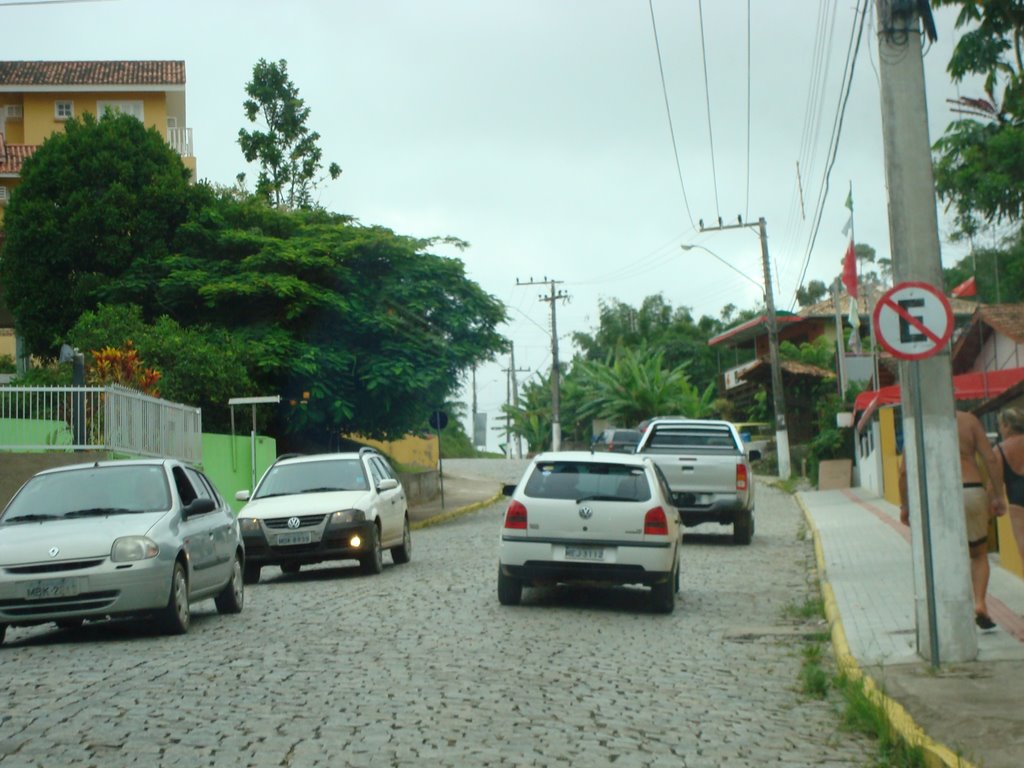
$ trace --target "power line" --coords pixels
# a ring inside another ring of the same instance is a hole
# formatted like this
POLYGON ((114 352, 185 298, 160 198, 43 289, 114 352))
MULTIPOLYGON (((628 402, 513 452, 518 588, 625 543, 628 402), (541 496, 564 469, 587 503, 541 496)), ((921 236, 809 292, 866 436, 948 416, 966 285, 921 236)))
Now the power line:
POLYGON ((701 46, 705 92, 706 108, 709 138, 711 167, 712 167, 713 184, 716 206, 716 216, 721 220, 714 147, 712 121, 708 77, 704 27, 702 4, 702 0, 698 0, 698 5, 701 46))
POLYGON ((751 30, 751 1, 747 0, 747 125, 746 148, 746 189, 744 217, 749 219, 749 208, 751 165, 750 161, 751 149, 751 30))
POLYGON ((682 174, 678 149, 671 114, 658 35, 653 5, 653 0, 649 0, 649 6, 661 82, 669 128, 671 141, 673 149, 679 182, 687 215, 692 228, 696 229, 689 206, 682 174))

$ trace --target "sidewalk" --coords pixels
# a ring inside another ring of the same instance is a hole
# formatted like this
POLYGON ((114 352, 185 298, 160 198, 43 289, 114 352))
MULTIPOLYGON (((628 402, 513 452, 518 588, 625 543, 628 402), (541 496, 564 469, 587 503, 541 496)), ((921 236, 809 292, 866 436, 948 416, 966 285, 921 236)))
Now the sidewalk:
POLYGON ((411 506, 409 510, 410 523, 413 530, 433 525, 494 503, 502 499, 502 484, 497 481, 480 478, 465 478, 446 475, 442 477, 443 499, 440 493, 431 500, 411 506))
POLYGON ((937 671, 917 654, 913 580, 909 530, 899 523, 897 507, 860 488, 837 491, 804 491, 797 495, 814 535, 820 574, 838 665, 856 675, 860 670, 886 695, 890 719, 906 737, 922 740, 932 765, 972 765, 985 768, 1017 768, 1024 764, 1024 617, 1024 581, 1000 568, 993 556, 988 600, 990 613, 999 626, 993 631, 977 633, 979 650, 977 661, 941 665, 937 671))

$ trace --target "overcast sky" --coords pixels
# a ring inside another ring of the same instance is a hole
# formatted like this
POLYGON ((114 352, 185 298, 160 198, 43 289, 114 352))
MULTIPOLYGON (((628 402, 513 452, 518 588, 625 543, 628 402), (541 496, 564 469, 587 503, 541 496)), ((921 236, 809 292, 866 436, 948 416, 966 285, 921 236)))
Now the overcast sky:
MULTIPOLYGON (((456 235, 472 244, 462 255, 469 277, 508 306, 511 321, 503 331, 514 343, 521 381, 550 368, 550 305, 538 299, 545 286, 517 287, 517 281, 553 279, 572 300, 556 305, 561 360, 572 359, 571 333, 596 330, 600 301, 620 300, 634 306, 658 292, 673 306, 716 317, 727 303, 748 309, 761 302, 761 255, 755 229, 700 233, 698 222, 766 219, 777 308, 793 309, 795 289, 813 279, 832 282, 845 249, 846 197, 852 184, 856 237, 889 258, 874 8, 865 27, 815 247, 809 250, 851 38, 856 35, 854 0, 705 0, 673 0, 288 0, 39 2, 0 1, 4 60, 181 59, 187 66, 187 126, 192 128, 199 177, 227 185, 247 167, 237 144, 246 84, 258 59, 283 60, 311 111, 309 126, 320 133, 325 162, 337 162, 345 172, 320 190, 324 207, 413 236, 456 235), (704 245, 732 267, 699 249, 683 252, 680 244, 704 245), (679 161, 678 168, 666 108, 666 91, 679 161), (662 90, 655 27, 667 91, 662 90), (798 196, 798 161, 804 201, 798 196)), ((955 38, 952 12, 936 12, 939 41, 927 50, 925 65, 932 142, 952 117, 945 100, 959 95, 945 71, 955 38)), ((478 406, 494 428, 506 389, 507 359, 478 370, 478 406)), ((966 254, 943 231, 943 264, 948 267, 966 254)))

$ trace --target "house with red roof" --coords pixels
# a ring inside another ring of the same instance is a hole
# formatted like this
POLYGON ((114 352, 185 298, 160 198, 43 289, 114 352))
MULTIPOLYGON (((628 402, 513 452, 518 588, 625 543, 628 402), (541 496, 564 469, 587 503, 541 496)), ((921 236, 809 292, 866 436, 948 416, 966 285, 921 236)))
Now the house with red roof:
MULTIPOLYGON (((196 161, 193 151, 192 130, 187 124, 185 86, 185 65, 183 61, 0 61, 0 242, 2 246, 4 208, 18 184, 23 163, 50 135, 62 129, 65 121, 88 112, 99 116, 109 109, 131 114, 163 135, 195 177, 196 161)), ((15 355, 13 319, 0 300, 0 354, 15 355)))

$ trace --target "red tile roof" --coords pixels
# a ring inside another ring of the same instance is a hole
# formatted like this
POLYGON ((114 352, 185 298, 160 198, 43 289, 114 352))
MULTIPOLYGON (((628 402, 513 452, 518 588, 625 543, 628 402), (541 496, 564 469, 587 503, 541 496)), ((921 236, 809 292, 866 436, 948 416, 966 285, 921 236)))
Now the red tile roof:
POLYGON ((112 86, 165 86, 185 84, 185 61, 149 61, 0 61, 0 86, 112 86))
POLYGON ((26 159, 33 154, 39 145, 13 144, 9 144, 5 145, 0 141, 0 147, 3 151, 0 154, 0 175, 19 175, 24 161, 26 159))

